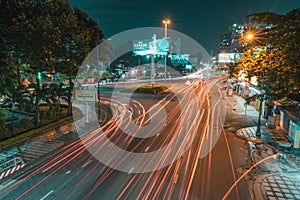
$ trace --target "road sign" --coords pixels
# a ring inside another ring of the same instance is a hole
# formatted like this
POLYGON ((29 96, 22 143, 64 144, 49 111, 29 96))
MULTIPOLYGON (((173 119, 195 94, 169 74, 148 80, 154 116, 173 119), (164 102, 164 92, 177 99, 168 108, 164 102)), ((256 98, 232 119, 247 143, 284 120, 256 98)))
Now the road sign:
POLYGON ((96 94, 95 90, 75 90, 75 99, 79 101, 95 101, 96 95, 96 94))

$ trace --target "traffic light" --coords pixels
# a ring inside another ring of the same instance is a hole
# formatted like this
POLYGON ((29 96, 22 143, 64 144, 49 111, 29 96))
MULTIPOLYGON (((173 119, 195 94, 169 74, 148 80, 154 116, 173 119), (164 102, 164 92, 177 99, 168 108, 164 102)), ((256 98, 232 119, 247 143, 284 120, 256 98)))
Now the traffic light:
POLYGON ((41 72, 37 72, 37 79, 41 80, 42 78, 41 72))

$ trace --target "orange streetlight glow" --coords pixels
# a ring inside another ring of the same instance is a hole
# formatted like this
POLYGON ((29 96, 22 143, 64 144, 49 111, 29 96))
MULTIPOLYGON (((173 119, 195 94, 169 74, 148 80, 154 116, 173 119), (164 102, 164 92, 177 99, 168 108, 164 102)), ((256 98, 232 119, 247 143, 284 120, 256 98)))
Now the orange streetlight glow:
POLYGON ((171 21, 169 19, 165 19, 164 18, 163 23, 165 26, 165 39, 167 36, 167 27, 169 23, 170 25, 171 21))
POLYGON ((254 35, 252 34, 247 34, 246 38, 249 40, 252 40, 254 37, 254 35))

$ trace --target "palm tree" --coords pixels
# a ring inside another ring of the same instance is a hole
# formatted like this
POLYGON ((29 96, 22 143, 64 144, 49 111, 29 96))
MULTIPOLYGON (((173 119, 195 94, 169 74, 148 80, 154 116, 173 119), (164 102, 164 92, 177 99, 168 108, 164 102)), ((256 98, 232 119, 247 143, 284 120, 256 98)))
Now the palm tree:
POLYGON ((46 94, 46 89, 47 85, 44 85, 40 86, 39 79, 37 79, 37 83, 33 83, 28 87, 33 89, 33 91, 30 96, 33 99, 31 99, 35 106, 35 127, 38 128, 40 119, 39 118, 40 110, 39 108, 40 102, 46 94))
POLYGON ((9 105, 7 106, 12 107, 13 105, 17 105, 18 106, 18 110, 21 111, 23 110, 23 106, 28 100, 29 90, 27 90, 24 86, 20 85, 16 88, 14 88, 10 89, 10 91, 6 93, 6 97, 3 103, 5 105, 9 105))
POLYGON ((45 100, 49 106, 53 113, 53 120, 56 121, 57 119, 57 115, 61 101, 61 99, 68 99, 68 91, 70 91, 66 88, 63 88, 63 84, 58 85, 56 84, 49 84, 45 89, 45 95, 43 96, 43 100, 45 100))

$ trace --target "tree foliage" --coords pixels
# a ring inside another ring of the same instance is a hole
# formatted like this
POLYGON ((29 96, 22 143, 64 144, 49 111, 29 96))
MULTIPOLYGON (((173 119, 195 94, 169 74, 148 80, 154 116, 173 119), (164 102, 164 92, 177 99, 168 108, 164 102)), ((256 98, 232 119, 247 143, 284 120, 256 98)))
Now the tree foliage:
MULTIPOLYGON (((19 82, 20 71, 25 70, 20 67, 23 65, 29 66, 28 70, 32 73, 43 71, 52 71, 75 75, 80 65, 90 50, 96 46, 98 41, 103 37, 103 33, 96 21, 89 17, 87 13, 77 8, 73 9, 67 0, 0 0, 1 7, 0 22, 0 43, 1 47, 0 62, 0 68, 1 74, 6 70, 5 77, 0 78, 1 87, 7 81, 11 81, 15 87, 19 82)), ((4 93, 5 89, 1 89, 0 92, 4 93)))
POLYGON ((71 115, 71 95, 73 87, 72 78, 77 72, 79 67, 88 54, 98 43, 104 36, 102 31, 99 26, 98 22, 94 21, 87 13, 77 8, 72 8, 67 0, 0 0, 1 11, 0 14, 0 83, 0 94, 5 94, 13 104, 18 103, 20 111, 25 101, 24 98, 26 91, 22 89, 21 82, 21 75, 30 77, 32 92, 27 94, 27 105, 24 105, 24 110, 34 107, 36 126, 38 126, 39 118, 39 104, 41 99, 45 97, 45 92, 49 92, 53 96, 51 100, 51 105, 54 105, 54 117, 56 120, 56 114, 59 107, 59 99, 63 98, 67 101, 69 109, 69 115, 71 115), (52 72, 59 72, 70 76, 68 91, 60 86, 52 86, 52 90, 46 89, 44 85, 41 87, 39 81, 34 74, 45 71, 52 72))
POLYGON ((242 57, 239 59, 235 69, 237 74, 239 70, 243 69, 248 71, 249 77, 257 75, 260 85, 264 84, 264 88, 270 98, 276 99, 288 96, 299 96, 300 88, 300 58, 300 8, 292 10, 285 15, 281 15, 271 12, 253 13, 248 16, 252 25, 256 27, 255 29, 261 31, 255 33, 255 38, 252 43, 248 45, 242 57), (256 28, 258 27, 265 27, 263 28, 256 28))

